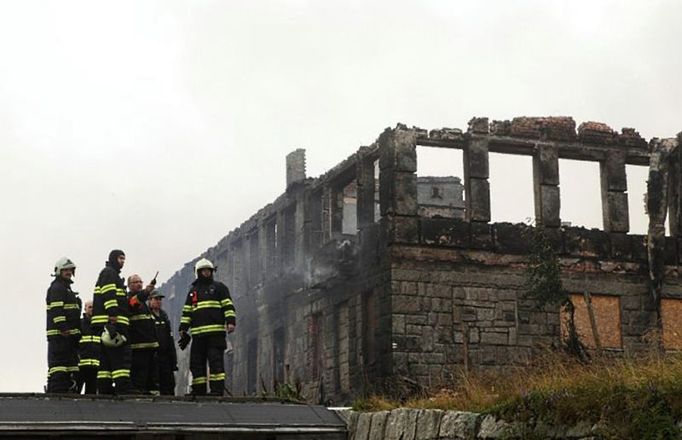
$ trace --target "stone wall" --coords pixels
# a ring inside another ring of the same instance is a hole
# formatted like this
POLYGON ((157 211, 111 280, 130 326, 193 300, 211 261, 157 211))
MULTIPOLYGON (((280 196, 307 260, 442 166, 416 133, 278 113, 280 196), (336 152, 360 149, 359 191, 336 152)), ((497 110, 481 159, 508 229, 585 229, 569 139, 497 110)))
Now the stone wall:
MULTIPOLYGON (((231 350, 226 354, 229 387, 233 395, 274 393, 281 384, 298 384, 305 397, 314 402, 343 402, 395 382, 426 388, 451 384, 460 369, 487 370, 523 363, 550 346, 558 346, 562 337, 562 315, 557 305, 538 310, 525 296, 523 285, 529 258, 529 225, 490 224, 489 152, 532 156, 536 224, 542 226, 560 258, 563 284, 578 302, 579 330, 588 345, 618 354, 646 349, 645 339, 661 319, 664 345, 672 350, 682 346, 675 311, 682 307, 682 288, 678 281, 681 236, 680 179, 652 174, 649 182, 664 181, 671 190, 671 201, 656 199, 657 219, 669 208, 674 236, 656 238, 654 249, 646 237, 629 234, 626 164, 647 165, 651 154, 646 142, 631 128, 618 133, 601 123, 577 124, 567 117, 525 118, 488 123, 487 118, 472 118, 467 131, 449 128, 428 131, 400 124, 394 129, 386 129, 372 145, 363 147, 327 173, 315 179, 305 176, 305 155, 300 149, 287 157, 287 190, 200 256, 213 260, 219 266, 218 278, 229 286, 238 312, 237 330, 229 339, 231 350), (416 172, 419 145, 463 150, 464 218, 427 215, 416 172), (600 163, 603 230, 561 227, 559 158, 593 161, 600 163), (656 262, 655 278, 650 270, 652 254, 656 262), (649 286, 654 278, 658 286, 653 295, 649 286)), ((193 276, 192 263, 185 264, 163 287, 178 323, 181 306, 193 276)), ((671 170, 679 168, 678 139, 663 141, 671 170)), ((190 379, 183 371, 183 388, 190 379)))

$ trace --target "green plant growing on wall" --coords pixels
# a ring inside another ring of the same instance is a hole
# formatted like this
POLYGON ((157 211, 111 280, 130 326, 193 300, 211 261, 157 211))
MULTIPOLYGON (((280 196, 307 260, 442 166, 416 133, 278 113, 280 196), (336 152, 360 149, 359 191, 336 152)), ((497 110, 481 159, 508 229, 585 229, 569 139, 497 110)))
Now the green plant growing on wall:
POLYGON ((562 342, 565 350, 571 355, 576 357, 583 361, 589 360, 589 356, 577 330, 575 324, 575 307, 570 297, 563 287, 561 279, 561 270, 558 258, 544 228, 539 226, 529 228, 527 237, 530 241, 530 258, 526 273, 525 287, 526 291, 525 297, 536 301, 536 308, 541 309, 548 305, 557 305, 567 314, 567 334, 562 342))

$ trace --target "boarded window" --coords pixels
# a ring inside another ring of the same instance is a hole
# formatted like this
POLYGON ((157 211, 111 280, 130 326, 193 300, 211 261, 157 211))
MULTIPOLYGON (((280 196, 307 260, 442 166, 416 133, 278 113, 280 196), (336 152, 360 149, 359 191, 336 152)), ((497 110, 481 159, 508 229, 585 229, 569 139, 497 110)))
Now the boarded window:
POLYGON ((679 316, 682 316, 682 299, 661 299, 661 315, 663 330, 663 344, 665 349, 678 350, 682 349, 682 321, 679 316))
MULTIPOLYGON (((621 319, 620 306, 620 298, 615 296, 601 295, 591 295, 591 308, 593 313, 595 326, 602 348, 613 348, 617 349, 622 348, 621 319)), ((575 319, 576 329, 583 343, 589 348, 596 348, 596 345, 589 310, 583 294, 571 294, 570 296, 575 308, 575 319)), ((568 313, 562 309, 561 329, 562 339, 566 340, 568 329, 568 313)))

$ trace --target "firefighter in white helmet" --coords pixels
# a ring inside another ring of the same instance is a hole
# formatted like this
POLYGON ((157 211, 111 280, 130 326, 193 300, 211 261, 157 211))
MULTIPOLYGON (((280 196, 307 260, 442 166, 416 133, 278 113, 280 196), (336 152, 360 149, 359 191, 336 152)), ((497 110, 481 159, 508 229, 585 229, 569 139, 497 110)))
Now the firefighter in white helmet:
POLYGON ((46 389, 48 393, 77 393, 76 381, 79 369, 78 364, 78 347, 80 336, 80 322, 81 302, 77 292, 72 291, 71 286, 76 266, 70 259, 62 257, 55 264, 53 274, 54 278, 46 294, 47 318, 48 362, 48 377, 46 389))
POLYGON ((229 290, 226 285, 213 279, 215 267, 209 260, 202 258, 195 264, 195 271, 196 279, 192 284, 184 306, 179 330, 180 334, 179 346, 184 350, 193 338, 190 354, 190 370, 192 374, 192 395, 202 395, 207 393, 207 383, 210 388, 210 395, 223 396, 225 378, 223 353, 226 348, 226 333, 234 332, 236 321, 235 309, 231 299, 229 290), (208 361, 208 375, 206 365, 208 361))

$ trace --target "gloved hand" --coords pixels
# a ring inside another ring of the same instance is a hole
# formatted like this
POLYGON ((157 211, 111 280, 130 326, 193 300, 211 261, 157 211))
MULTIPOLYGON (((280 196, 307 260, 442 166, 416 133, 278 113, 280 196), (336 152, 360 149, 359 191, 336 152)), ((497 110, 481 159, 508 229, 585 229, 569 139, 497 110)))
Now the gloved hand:
POLYGON ((181 332, 178 344, 181 350, 184 350, 189 344, 191 340, 191 336, 186 332, 181 332))

